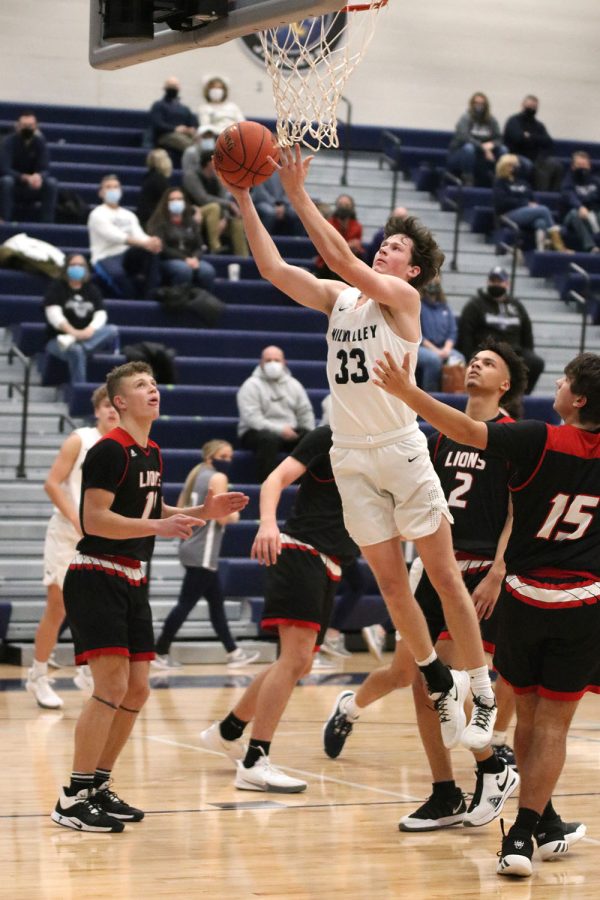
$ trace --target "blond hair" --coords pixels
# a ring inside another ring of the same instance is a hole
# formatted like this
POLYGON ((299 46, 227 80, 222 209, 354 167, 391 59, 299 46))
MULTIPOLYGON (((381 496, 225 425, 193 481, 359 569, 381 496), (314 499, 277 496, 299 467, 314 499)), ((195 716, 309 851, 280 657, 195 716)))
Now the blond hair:
POLYGON ((502 154, 497 162, 495 170, 496 177, 501 178, 510 178, 514 171, 519 165, 519 159, 517 155, 513 154, 502 154))
POLYGON ((119 392, 121 380, 128 377, 138 374, 148 374, 154 377, 153 371, 150 365, 143 361, 130 361, 114 368, 108 373, 106 382, 107 392, 112 405, 115 406, 114 401, 115 397, 119 392))
POLYGON ((104 384, 95 389, 91 397, 91 401, 94 411, 96 411, 108 396, 108 387, 104 384))
POLYGON ((231 447, 230 443, 222 439, 211 439, 203 445, 201 449, 202 457, 202 462, 193 467, 187 477, 178 502, 178 507, 185 507, 189 505, 194 485, 199 472, 216 454, 222 447, 231 447))

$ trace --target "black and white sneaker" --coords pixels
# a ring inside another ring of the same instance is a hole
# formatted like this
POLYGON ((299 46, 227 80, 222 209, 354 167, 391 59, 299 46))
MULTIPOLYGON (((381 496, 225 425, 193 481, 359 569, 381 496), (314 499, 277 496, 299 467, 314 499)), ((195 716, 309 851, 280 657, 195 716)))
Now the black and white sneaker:
POLYGON ((521 877, 528 877, 532 875, 533 842, 531 838, 518 832, 504 835, 504 824, 501 820, 503 837, 501 850, 497 853, 500 859, 497 868, 497 874, 521 877))
POLYGON ((463 820, 463 825, 467 827, 479 827, 487 824, 495 819, 501 812, 506 801, 516 790, 520 781, 518 773, 511 767, 505 764, 503 771, 499 773, 489 773, 477 772, 476 787, 473 797, 463 820))
POLYGON ((342 709, 343 701, 347 698, 355 697, 354 691, 344 691, 337 696, 332 712, 323 729, 323 740, 325 753, 331 758, 334 759, 338 757, 342 751, 346 740, 353 730, 354 721, 345 714, 342 709))
POLYGON ((490 745, 492 735, 497 715, 497 705, 487 706, 480 697, 473 696, 473 709, 470 721, 464 730, 460 740, 463 746, 471 750, 480 751, 490 745))
POLYGON ((145 813, 141 810, 131 806, 121 799, 111 787, 111 782, 107 781, 101 787, 94 790, 92 799, 94 804, 102 811, 108 815, 122 821, 139 822, 144 818, 145 813))
POLYGON ((59 825, 83 832, 105 833, 110 832, 117 833, 124 831, 124 824, 99 808, 95 803, 90 791, 84 789, 73 796, 67 796, 62 788, 55 808, 51 815, 52 820, 59 825))
POLYGON ((402 818, 399 823, 399 830, 407 832, 423 832, 436 830, 462 823, 466 812, 466 805, 462 792, 457 788, 455 795, 448 799, 438 797, 433 793, 424 804, 411 814, 402 818))
POLYGON ((554 820, 547 822, 540 821, 535 836, 540 858, 545 861, 556 861, 566 854, 572 845, 584 837, 587 831, 587 826, 582 823, 565 823, 559 816, 554 820))
POLYGON ((443 742, 446 749, 451 749, 458 745, 465 730, 466 718, 464 707, 465 701, 470 692, 470 679, 467 671, 450 670, 452 678, 452 684, 449 690, 443 693, 433 693, 429 694, 439 718, 443 742))

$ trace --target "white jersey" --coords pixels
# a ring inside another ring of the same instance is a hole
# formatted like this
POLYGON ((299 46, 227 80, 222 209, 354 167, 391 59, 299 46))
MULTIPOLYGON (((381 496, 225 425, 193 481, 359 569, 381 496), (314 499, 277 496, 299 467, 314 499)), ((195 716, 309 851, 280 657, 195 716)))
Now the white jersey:
MULTIPOLYGON (((61 486, 62 490, 66 493, 76 509, 79 510, 82 478, 81 471, 82 464, 89 449, 96 444, 102 435, 96 427, 82 427, 75 430, 73 433, 78 435, 81 442, 81 446, 78 455, 72 468, 68 476, 61 486)), ((69 522, 55 506, 54 510, 54 514, 61 522, 69 522)))
POLYGON ((419 343, 406 341, 393 332, 385 319, 379 304, 371 299, 356 309, 360 292, 357 288, 349 287, 340 293, 331 313, 327 335, 328 348, 327 371, 332 400, 330 421, 335 445, 348 438, 352 444, 380 443, 417 429, 416 414, 402 401, 373 384, 372 375, 376 359, 385 359, 384 350, 389 351, 400 364, 406 353, 410 353, 410 370, 413 383, 419 343))

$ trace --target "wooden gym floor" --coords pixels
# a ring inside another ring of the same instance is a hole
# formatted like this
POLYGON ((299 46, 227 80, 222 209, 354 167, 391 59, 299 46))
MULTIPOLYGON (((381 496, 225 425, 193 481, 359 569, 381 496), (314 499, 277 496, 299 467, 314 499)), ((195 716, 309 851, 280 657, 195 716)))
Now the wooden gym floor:
MULTIPOLYGON (((336 672, 311 675, 295 692, 272 747, 272 762, 308 780, 306 793, 288 796, 235 791, 229 760, 200 749, 197 733, 229 710, 258 666, 232 675, 222 666, 191 666, 161 682, 153 680, 155 688, 115 772, 116 789, 128 801, 147 810, 144 822, 127 826, 121 835, 82 834, 54 825, 49 818, 60 785, 70 772, 73 730, 84 697, 71 683, 72 669, 59 670, 55 686, 66 702, 62 711, 41 711, 24 689, 25 669, 0 665, 0 716, 2 720, 2 777, 0 781, 0 897, 15 900, 79 900, 83 898, 210 898, 214 900, 269 898, 362 900, 366 898, 425 900, 481 897, 556 900, 600 897, 600 752, 599 697, 587 696, 580 705, 570 737, 567 764, 555 795, 555 806, 566 820, 585 821, 589 832, 563 860, 553 864, 534 861, 534 878, 514 881, 495 875, 500 829, 498 821, 481 829, 452 828, 429 834, 400 834, 397 820, 420 805, 431 789, 408 689, 383 699, 363 715, 340 758, 334 762, 323 755, 321 729, 340 690, 357 685, 374 664, 369 655, 357 653, 336 672)), ((454 751, 456 781, 466 792, 474 789, 473 765, 466 751, 454 751)), ((509 800, 502 815, 511 822, 516 809, 516 799, 509 800)))

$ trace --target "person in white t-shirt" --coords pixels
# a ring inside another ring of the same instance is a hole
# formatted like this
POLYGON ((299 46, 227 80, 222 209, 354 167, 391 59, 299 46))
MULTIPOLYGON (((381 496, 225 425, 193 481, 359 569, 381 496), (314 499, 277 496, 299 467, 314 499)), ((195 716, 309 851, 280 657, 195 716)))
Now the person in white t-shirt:
POLYGON ((453 555, 450 525, 452 520, 441 486, 430 460, 425 439, 410 408, 374 386, 370 372, 386 350, 410 356, 413 381, 420 339, 420 287, 429 283, 441 267, 444 258, 430 231, 413 218, 390 218, 372 269, 354 254, 343 237, 323 217, 304 187, 312 156, 302 160, 299 147, 280 151, 279 177, 314 246, 332 272, 337 272, 341 280, 319 279, 305 269, 286 264, 260 220, 248 191, 230 187, 240 208, 249 244, 260 274, 298 303, 323 312, 329 317, 327 370, 332 399, 331 424, 333 435, 332 466, 343 504, 346 527, 373 571, 393 621, 410 650, 427 683, 428 691, 440 717, 443 740, 448 749, 461 743, 473 750, 489 745, 497 712, 475 611, 453 555), (467 673, 448 670, 438 659, 429 636, 425 619, 411 592, 402 549, 402 539, 414 541, 430 579, 442 601, 446 621, 465 662, 467 673), (473 716, 467 726, 464 705, 470 689, 473 695, 473 716))
MULTIPOLYGON (((82 536, 79 519, 79 508, 81 488, 81 467, 88 450, 105 434, 119 424, 119 415, 109 400, 106 386, 102 385, 94 391, 91 398, 97 425, 75 429, 65 440, 56 457, 43 487, 55 506, 47 528, 44 549, 44 584, 47 588, 46 606, 36 632, 33 665, 28 671, 26 686, 40 707, 54 709, 62 707, 63 702, 53 689, 48 674, 48 663, 65 619, 65 610, 63 596, 63 583, 68 567, 76 553, 76 546, 82 536)), ((79 666, 74 679, 76 686, 83 690, 92 688, 93 684, 88 666, 79 666)))
POLYGON ((103 203, 93 209, 89 216, 87 224, 90 244, 92 265, 110 293, 127 298, 142 298, 150 295, 159 283, 158 255, 163 248, 159 238, 147 234, 142 228, 137 217, 132 211, 121 206, 122 190, 120 182, 116 175, 109 174, 102 179, 98 193, 103 203))
POLYGON ((204 101, 198 109, 198 116, 200 129, 204 138, 210 137, 215 138, 224 130, 231 125, 243 121, 245 118, 239 106, 228 98, 229 86, 227 80, 220 76, 214 75, 209 77, 204 81, 203 88, 204 101))

